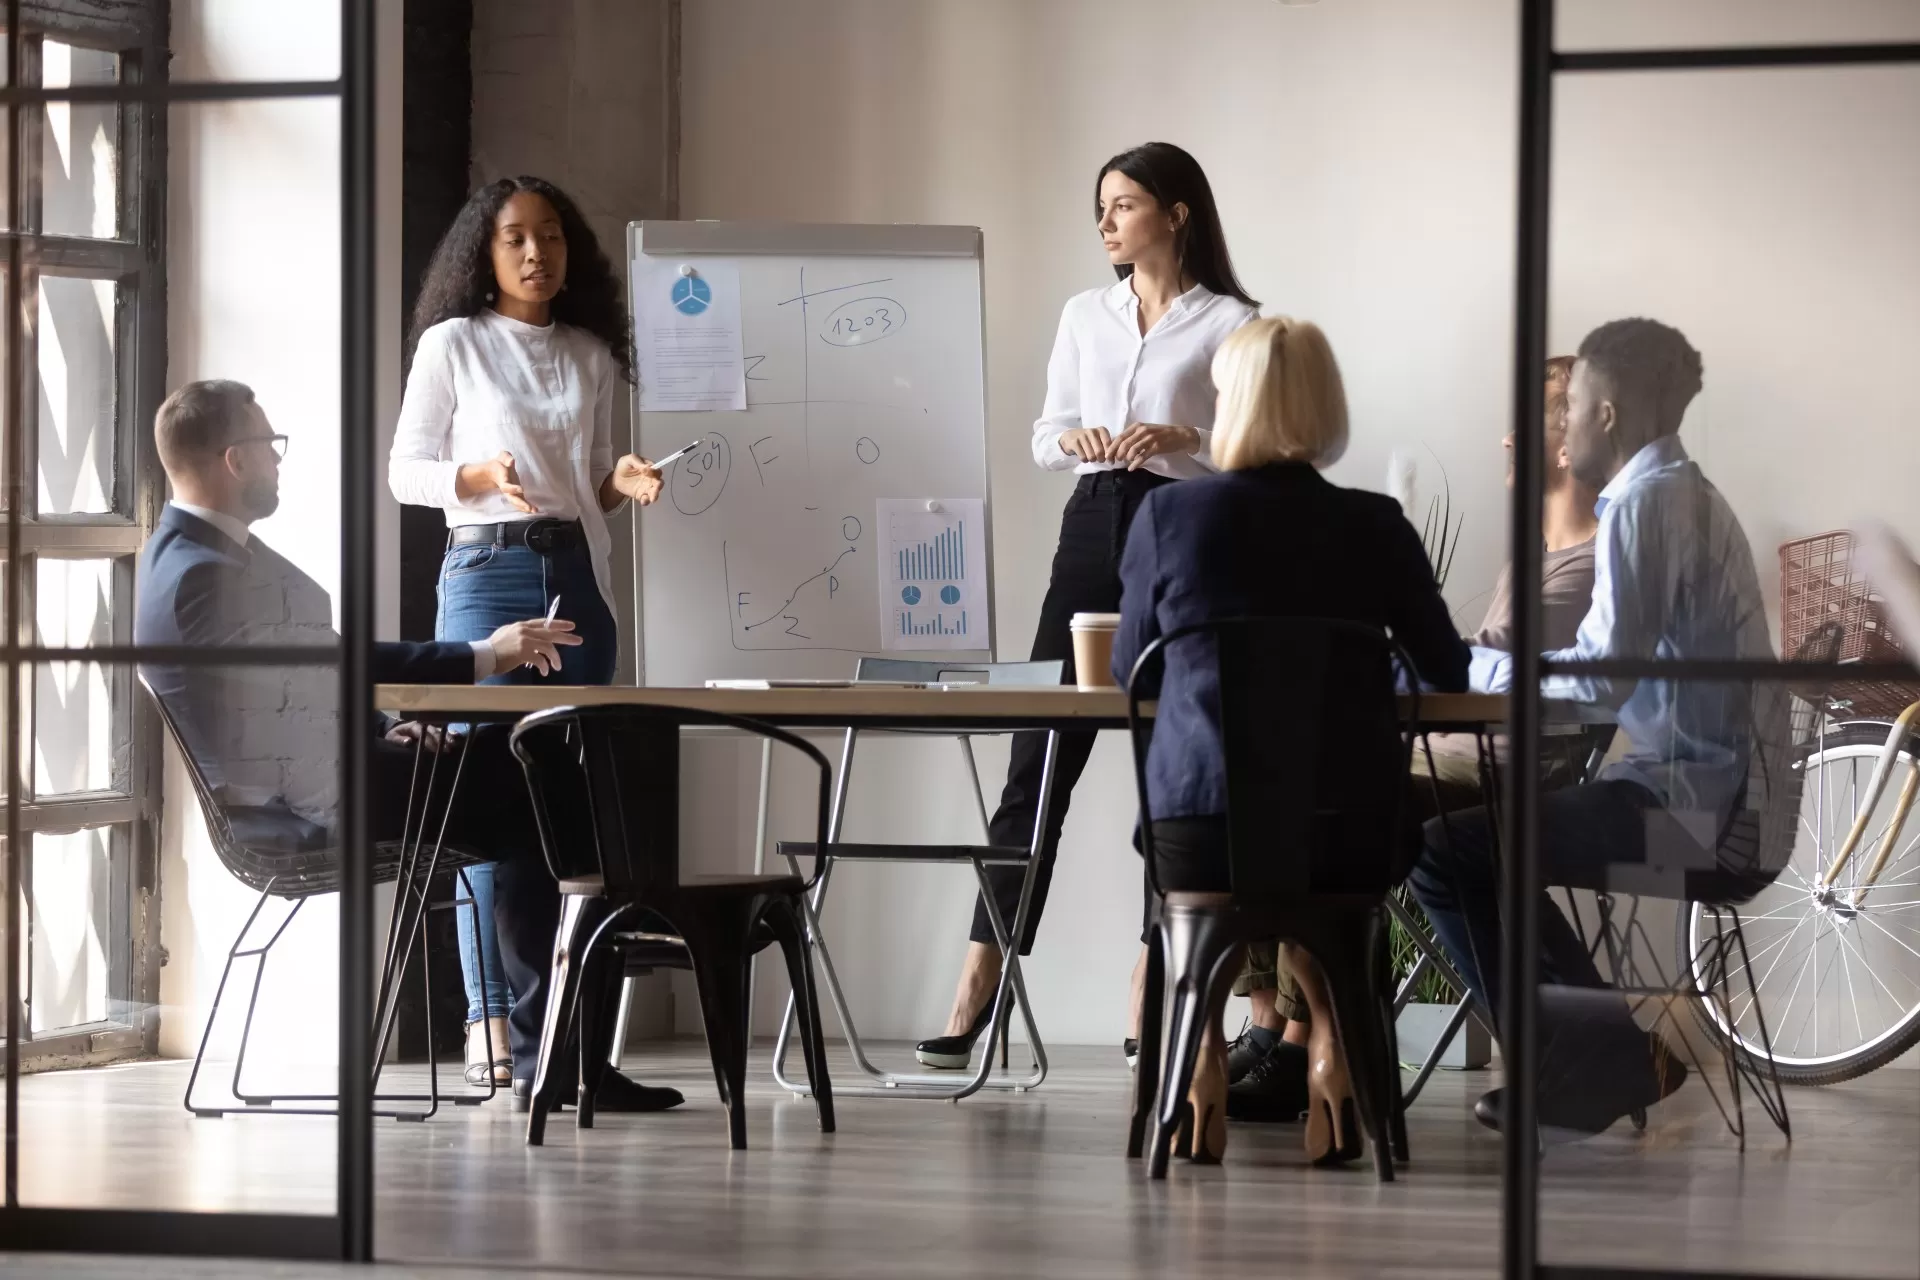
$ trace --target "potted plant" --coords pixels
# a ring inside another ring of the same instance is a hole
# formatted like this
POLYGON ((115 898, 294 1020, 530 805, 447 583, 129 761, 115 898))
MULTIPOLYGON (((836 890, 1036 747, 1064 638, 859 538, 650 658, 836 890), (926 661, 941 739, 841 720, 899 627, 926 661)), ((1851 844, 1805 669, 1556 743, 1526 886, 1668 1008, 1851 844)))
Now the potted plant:
MULTIPOLYGON (((1425 1061, 1447 1026, 1463 994, 1454 990, 1434 967, 1427 966, 1395 1022, 1402 1061, 1417 1067, 1425 1061)), ((1445 469, 1441 468, 1442 492, 1429 501, 1419 520, 1422 540, 1438 584, 1444 589, 1457 548, 1463 522, 1454 517, 1445 469)), ((1491 1038, 1477 1019, 1466 1019, 1438 1064, 1450 1069, 1469 1069, 1487 1066, 1491 1059, 1491 1038)), ((1416 459, 1396 451, 1389 461, 1389 492, 1396 498, 1410 521, 1416 520, 1418 475, 1416 459)), ((1396 992, 1419 962, 1422 952, 1413 935, 1395 918, 1389 917, 1389 944, 1392 976, 1396 992)), ((1431 941, 1421 910, 1404 885, 1393 892, 1426 941, 1431 941)))

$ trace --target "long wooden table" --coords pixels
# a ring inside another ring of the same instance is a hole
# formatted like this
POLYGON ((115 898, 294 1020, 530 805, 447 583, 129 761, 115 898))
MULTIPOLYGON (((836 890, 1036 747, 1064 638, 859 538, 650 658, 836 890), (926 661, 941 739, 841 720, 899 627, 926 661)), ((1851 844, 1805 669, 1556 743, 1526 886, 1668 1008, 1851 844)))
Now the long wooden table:
MULTIPOLYGON (((838 686, 755 689, 532 685, 480 686, 390 684, 376 686, 376 706, 408 718, 431 722, 515 722, 531 714, 562 706, 670 706, 743 717, 786 728, 975 733, 1001 733, 1020 730, 1081 731, 1127 727, 1127 697, 1119 689, 974 685, 923 688, 838 686)), ((1025 998, 1017 954, 1009 954, 997 992, 986 1052, 965 1083, 949 1084, 924 1075, 886 1073, 867 1059, 819 930, 818 912, 826 886, 823 878, 806 910, 828 993, 857 1062, 874 1085, 837 1092, 956 1100, 989 1085, 993 1043, 1002 1037, 1010 998, 1020 1006, 1035 1059, 1034 1075, 992 1085, 1026 1091, 1046 1078, 1045 1050, 1025 998)), ((1429 693, 1419 697, 1418 726, 1422 732, 1466 732, 1479 738, 1483 778, 1492 795, 1490 735, 1507 721, 1508 699, 1503 695, 1429 693)), ((760 812, 754 862, 758 872, 765 854, 770 742, 763 746, 760 812)), ((792 1013, 790 1004, 775 1053, 775 1080, 798 1093, 805 1087, 786 1079, 783 1066, 792 1013)), ((1416 1094, 1444 1050, 1444 1038, 1406 1096, 1416 1094)), ((1029 895, 1025 890, 1008 938, 1020 936, 1024 927, 1029 895)), ((1428 958, 1460 985, 1436 950, 1428 958)), ((1468 1013, 1464 1000, 1449 1030, 1449 1037, 1468 1013)), ((625 1016, 620 1017, 615 1043, 625 1035, 625 1016)), ((1412 712, 1413 698, 1402 697, 1403 714, 1412 712)), ((836 820, 828 840, 839 838, 836 820)))
MULTIPOLYGON (((376 705, 412 719, 510 722, 557 706, 664 705, 743 716, 787 727, 933 728, 972 727, 983 731, 1017 729, 1093 729, 1123 727, 1126 722, 1126 696, 1118 690, 1082 691, 1071 687, 1049 688, 979 685, 923 689, 891 687, 778 688, 762 690, 660 687, 525 685, 491 686, 382 684, 376 687, 376 705)), ((1421 728, 1431 731, 1485 731, 1506 722, 1508 701, 1505 695, 1427 694, 1420 699, 1421 728)))

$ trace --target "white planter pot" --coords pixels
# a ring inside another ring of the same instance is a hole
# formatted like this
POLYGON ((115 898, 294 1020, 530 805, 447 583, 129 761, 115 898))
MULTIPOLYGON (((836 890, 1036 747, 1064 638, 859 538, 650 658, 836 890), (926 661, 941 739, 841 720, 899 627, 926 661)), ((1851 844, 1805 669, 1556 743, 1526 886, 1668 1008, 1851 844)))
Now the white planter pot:
MULTIPOLYGON (((1419 1069, 1454 1014, 1455 1005, 1412 1002, 1403 1009, 1397 1018, 1396 1027, 1401 1062, 1412 1069, 1419 1069)), ((1491 1038, 1476 1019, 1469 1016, 1463 1023, 1440 1060, 1439 1067, 1456 1070, 1483 1068, 1490 1063, 1492 1056, 1491 1038)))

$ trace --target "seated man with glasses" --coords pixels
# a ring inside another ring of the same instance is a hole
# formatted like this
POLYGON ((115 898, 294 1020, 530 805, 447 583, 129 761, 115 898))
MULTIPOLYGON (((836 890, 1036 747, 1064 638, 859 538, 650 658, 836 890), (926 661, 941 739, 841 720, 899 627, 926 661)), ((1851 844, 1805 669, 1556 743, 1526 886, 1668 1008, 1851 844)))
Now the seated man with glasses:
MULTIPOLYGON (((156 447, 174 493, 140 559, 134 641, 144 646, 337 647, 331 596, 311 577, 252 534, 249 525, 275 512, 287 436, 275 433, 249 387, 235 381, 188 383, 166 399, 155 418, 156 447)), ((334 665, 184 665, 155 663, 141 669, 177 725, 196 766, 223 804, 285 810, 288 839, 326 841, 338 818, 338 671, 334 665)), ((524 852, 541 848, 524 778, 500 730, 481 730, 467 744, 463 781, 447 827, 448 841, 500 858, 496 914, 503 961, 516 998, 509 1021, 516 1106, 529 1096, 541 1037, 549 962, 558 920, 558 891, 546 867, 524 852)), ((545 672, 562 667, 561 649, 581 644, 571 622, 535 620, 511 624, 474 643, 375 643, 373 679, 391 683, 470 683, 527 662, 545 672)), ((369 754, 369 833, 375 841, 400 839, 411 800, 419 725, 388 728, 369 754)), ((677 1090, 642 1086, 609 1071, 595 1102, 608 1110, 660 1110, 683 1101, 677 1090)))
MULTIPOLYGON (((1774 654, 1751 549, 1731 506, 1690 458, 1678 435, 1684 411, 1702 387, 1701 357, 1678 331, 1650 319, 1627 319, 1600 326, 1583 340, 1568 389, 1566 449, 1575 477, 1599 491, 1593 599, 1572 647, 1548 653, 1548 660, 1571 663, 1610 660, 1770 660, 1774 654)), ((1722 838, 1744 806, 1752 754, 1771 734, 1753 719, 1753 690, 1743 683, 1557 675, 1542 680, 1541 696, 1609 707, 1629 745, 1593 782, 1541 795, 1537 809, 1541 885, 1607 890, 1614 868, 1712 866, 1722 838)), ((1540 902, 1541 976, 1539 1121, 1573 1135, 1599 1133, 1620 1117, 1672 1094, 1686 1074, 1661 1040, 1639 1029, 1624 998, 1609 993, 1591 955, 1544 892, 1540 902)), ((1453 964, 1496 1017, 1502 1009, 1500 874, 1493 855, 1493 815, 1480 808, 1427 822, 1422 856, 1408 881, 1453 964)), ((1474 687, 1499 693, 1511 686, 1510 655, 1476 649, 1474 687)), ((1475 1107, 1482 1124, 1499 1128, 1504 1101, 1496 1090, 1475 1107)))

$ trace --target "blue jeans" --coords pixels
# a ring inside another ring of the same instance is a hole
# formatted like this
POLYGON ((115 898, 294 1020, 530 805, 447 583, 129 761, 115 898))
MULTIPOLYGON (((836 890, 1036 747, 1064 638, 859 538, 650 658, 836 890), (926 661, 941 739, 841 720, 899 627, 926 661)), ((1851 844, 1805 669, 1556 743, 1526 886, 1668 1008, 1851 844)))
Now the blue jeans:
MULTIPOLYGON (((585 644, 561 650, 562 669, 547 678, 526 667, 494 675, 487 684, 553 683, 575 685, 611 684, 617 655, 618 628, 599 591, 589 554, 583 545, 569 551, 544 554, 519 546, 468 545, 451 547, 445 553, 438 586, 439 606, 435 638, 447 641, 481 640, 508 623, 544 617, 556 594, 561 600, 559 616, 574 622, 585 644)), ((507 1017, 513 1000, 501 961, 494 920, 494 865, 485 863, 467 870, 482 931, 476 936, 472 915, 464 909, 455 913, 469 1022, 485 1017, 507 1017)))

